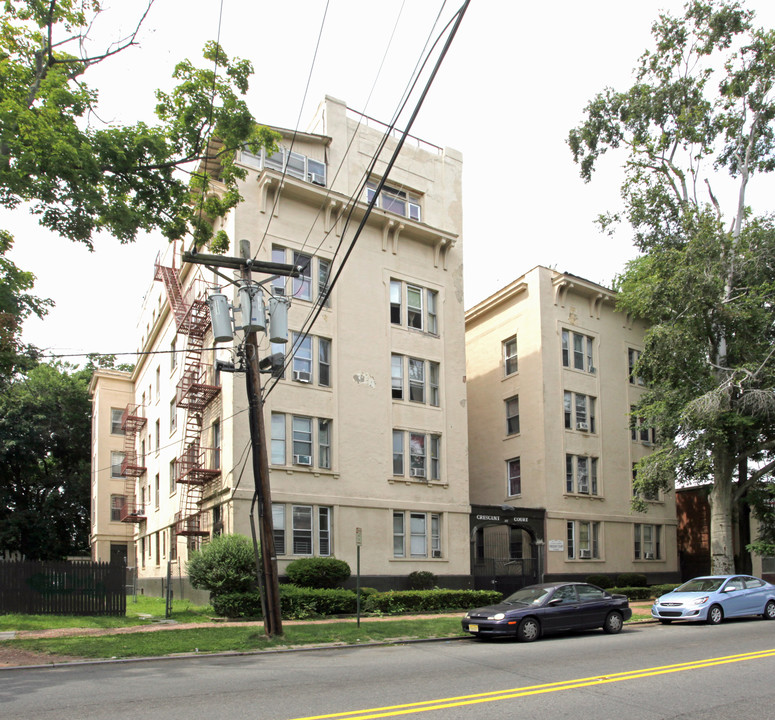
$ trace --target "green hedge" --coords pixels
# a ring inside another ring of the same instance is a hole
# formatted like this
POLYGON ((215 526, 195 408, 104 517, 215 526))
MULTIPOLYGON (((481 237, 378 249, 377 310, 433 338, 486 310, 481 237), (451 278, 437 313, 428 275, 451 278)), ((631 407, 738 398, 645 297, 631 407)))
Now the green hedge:
POLYGON ((646 587, 648 583, 646 575, 642 573, 622 573, 617 575, 615 586, 618 587, 646 587))
POLYGON ((293 585, 281 585, 280 590, 280 600, 282 617, 286 619, 304 619, 325 616, 355 614, 357 610, 357 597, 355 592, 351 590, 326 588, 315 589, 298 587, 293 585))
POLYGON ((590 584, 594 585, 603 589, 607 589, 616 585, 615 581, 607 575, 599 574, 591 574, 585 578, 585 581, 590 584))
POLYGON ((611 594, 619 594, 626 595, 631 600, 650 600, 653 595, 653 590, 649 587, 613 587, 606 590, 611 594))
POLYGON ((333 557, 311 557, 309 558, 300 558, 293 561, 286 567, 286 574, 291 584, 301 587, 312 588, 336 588, 351 576, 351 570, 349 564, 333 557))
MULTIPOLYGON (((361 608, 364 613, 381 614, 399 614, 411 612, 432 612, 455 611, 497 603, 503 598, 499 591, 451 590, 401 591, 377 592, 372 588, 361 588, 361 608)), ((312 589, 285 584, 280 586, 280 598, 282 619, 294 620, 341 615, 354 615, 357 611, 357 597, 355 591, 340 589, 312 589)), ((259 591, 252 592, 223 594, 212 598, 213 609, 218 616, 238 619, 262 617, 259 591)))
POLYGON ((671 583, 673 584, 668 584, 652 585, 650 589, 654 598, 656 598, 673 590, 681 584, 671 583))
POLYGON ((367 598, 364 604, 364 611, 373 613, 396 614, 411 612, 429 612, 452 611, 499 603, 503 596, 501 592, 485 590, 435 590, 419 591, 411 590, 409 591, 391 591, 374 594, 367 598))

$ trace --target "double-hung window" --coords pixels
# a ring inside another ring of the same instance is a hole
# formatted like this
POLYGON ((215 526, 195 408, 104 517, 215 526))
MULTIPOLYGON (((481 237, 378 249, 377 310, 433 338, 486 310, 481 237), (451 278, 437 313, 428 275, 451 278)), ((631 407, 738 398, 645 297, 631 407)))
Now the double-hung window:
POLYGON ((568 429, 596 433, 595 397, 564 391, 564 427, 568 429))
POLYGON ((440 406, 440 367, 439 363, 411 357, 406 358, 402 355, 391 354, 391 395, 393 399, 401 400, 406 399, 412 402, 423 403, 436 407, 440 406), (408 379, 408 395, 404 379, 405 375, 408 379))
POLYGON ((125 431, 122 425, 122 419, 124 411, 123 409, 115 408, 111 408, 111 434, 120 435, 125 435, 125 431))
POLYGON ((318 348, 318 385, 325 387, 331 387, 331 340, 324 338, 317 338, 318 348))
POLYGON ((292 423, 293 453, 293 463, 297 465, 311 466, 313 461, 312 452, 312 418, 300 416, 292 416, 292 423))
POLYGON ((414 329, 423 330, 424 311, 423 308, 423 289, 419 287, 411 285, 407 285, 406 289, 407 299, 407 326, 414 329))
POLYGON ((298 252, 293 252, 293 264, 299 269, 300 273, 298 277, 292 278, 293 297, 296 299, 307 300, 312 300, 312 292, 311 288, 312 282, 312 273, 311 269, 312 263, 312 259, 309 255, 298 252))
POLYGON ((409 401, 425 403, 425 363, 422 359, 408 358, 409 396, 409 401))
POLYGON ((506 425, 507 435, 512 435, 520 433, 519 414, 519 402, 518 395, 505 400, 506 418, 506 425))
POLYGON ((644 380, 636 374, 636 368, 641 356, 641 351, 630 348, 628 350, 628 367, 629 381, 631 384, 644 385, 644 380))
POLYGON ((119 478, 123 477, 122 472, 122 466, 126 455, 123 452, 113 451, 111 453, 111 478, 119 478))
POLYGON ((646 419, 635 415, 635 407, 631 405, 631 438, 633 442, 639 442, 649 446, 655 444, 656 440, 656 433, 654 428, 648 427, 646 419))
MULTIPOLYGON (((309 556, 330 556, 332 551, 331 543, 332 533, 332 515, 331 508, 323 506, 303 505, 290 505, 290 521, 291 534, 290 553, 294 555, 309 556)), ((275 550, 277 555, 288 555, 286 507, 283 503, 273 503, 272 512, 275 550)))
POLYGON ((568 559, 600 559, 600 554, 599 541, 600 523, 588 521, 567 521, 567 555, 568 559))
POLYGON ((518 368, 517 341, 516 335, 515 335, 502 342, 502 344, 504 371, 504 375, 508 376, 517 372, 518 368))
POLYGON ((507 494, 510 496, 516 496, 521 494, 521 461, 519 457, 506 460, 507 474, 507 494))
POLYGON ((172 433, 176 430, 177 426, 177 399, 174 395, 170 402, 170 433, 172 433))
POLYGON ((397 558, 426 558, 430 557, 437 558, 442 557, 441 536, 441 516, 437 513, 394 511, 393 516, 393 556, 397 558))
POLYGON ((121 520, 121 511, 126 502, 126 497, 123 495, 111 495, 111 509, 110 520, 113 522, 117 522, 121 520))
POLYGON ((279 147, 277 151, 268 156, 263 148, 254 153, 244 147, 240 153, 240 161, 244 164, 257 169, 267 168, 281 172, 285 171, 286 175, 318 185, 326 186, 326 167, 325 163, 306 156, 283 147, 279 147))
POLYGON ((392 398, 395 399, 403 399, 404 395, 404 389, 403 370, 404 360, 403 356, 393 354, 391 357, 391 376, 392 398))
POLYGON ((400 280, 390 279, 390 323, 396 325, 401 325, 435 335, 439 335, 438 304, 438 292, 409 283, 404 283, 400 280))
POLYGON ((409 476, 424 481, 428 479, 435 480, 441 480, 441 435, 430 433, 429 434, 399 430, 393 430, 392 441, 393 476, 405 476, 407 449, 405 445, 408 437, 408 464, 409 476))
POLYGON ((272 413, 271 418, 271 463, 278 465, 286 465, 286 419, 284 414, 280 413, 272 413))
POLYGON ((595 372, 593 349, 594 349, 594 338, 565 329, 561 330, 562 356, 563 366, 591 373, 595 372))
POLYGON ((566 492, 590 495, 594 496, 598 495, 598 459, 593 457, 566 454, 566 492))
POLYGON ((292 335, 293 360, 293 377, 294 381, 308 383, 312 381, 312 364, 313 360, 312 353, 313 340, 312 336, 293 332, 292 335))
POLYGON ((634 524, 634 557, 638 560, 657 560, 661 559, 661 525, 645 524, 634 524))
POLYGON ((318 419, 318 466, 323 469, 331 469, 331 420, 325 419, 318 419))

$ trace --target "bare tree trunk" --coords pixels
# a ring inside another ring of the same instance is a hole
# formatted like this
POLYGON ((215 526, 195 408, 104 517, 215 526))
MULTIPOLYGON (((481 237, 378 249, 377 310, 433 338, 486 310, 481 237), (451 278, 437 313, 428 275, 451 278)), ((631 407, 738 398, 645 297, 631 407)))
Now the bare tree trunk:
POLYGON ((733 461, 727 448, 714 450, 714 482, 710 492, 709 499, 711 508, 710 533, 711 557, 711 573, 716 574, 734 574, 733 507, 733 461))

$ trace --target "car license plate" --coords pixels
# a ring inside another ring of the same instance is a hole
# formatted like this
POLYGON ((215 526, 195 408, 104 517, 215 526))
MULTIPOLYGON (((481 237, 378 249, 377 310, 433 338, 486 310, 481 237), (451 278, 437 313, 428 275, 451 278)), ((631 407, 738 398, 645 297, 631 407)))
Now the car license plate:
POLYGON ((476 624, 469 624, 469 632, 478 632, 479 630, 479 626, 476 624))

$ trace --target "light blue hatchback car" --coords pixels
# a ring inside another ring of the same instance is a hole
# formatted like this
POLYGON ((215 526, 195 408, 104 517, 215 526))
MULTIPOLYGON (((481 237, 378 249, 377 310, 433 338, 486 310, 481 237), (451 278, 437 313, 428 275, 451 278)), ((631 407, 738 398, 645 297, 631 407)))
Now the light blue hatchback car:
POLYGON ((651 610, 652 617, 667 625, 674 621, 700 621, 716 625, 726 618, 759 615, 768 620, 775 620, 775 586, 759 578, 746 575, 720 575, 698 577, 688 581, 674 590, 657 598, 651 610))

